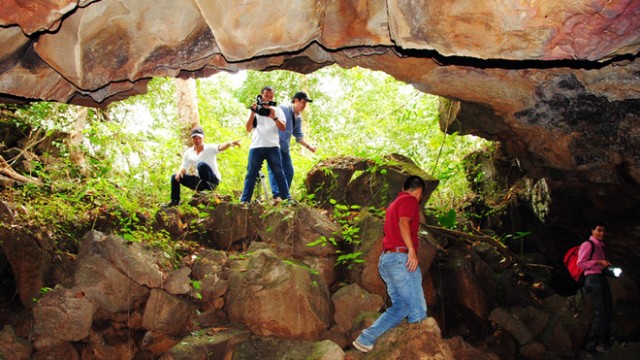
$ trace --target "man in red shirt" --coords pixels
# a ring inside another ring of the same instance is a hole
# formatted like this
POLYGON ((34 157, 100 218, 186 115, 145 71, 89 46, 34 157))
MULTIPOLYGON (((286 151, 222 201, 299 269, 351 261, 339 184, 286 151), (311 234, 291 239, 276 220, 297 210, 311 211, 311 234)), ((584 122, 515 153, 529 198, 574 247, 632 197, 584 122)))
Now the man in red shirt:
POLYGON ((418 322, 426 318, 427 307, 422 286, 422 277, 417 258, 419 220, 420 216, 420 203, 423 198, 425 183, 423 179, 417 176, 410 176, 405 181, 403 190, 387 209, 384 227, 383 251, 380 257, 378 267, 379 272, 386 285, 392 304, 374 323, 371 327, 365 329, 353 343, 354 347, 363 352, 367 352, 371 350, 377 338, 390 329, 396 326, 406 317, 410 323, 418 322))

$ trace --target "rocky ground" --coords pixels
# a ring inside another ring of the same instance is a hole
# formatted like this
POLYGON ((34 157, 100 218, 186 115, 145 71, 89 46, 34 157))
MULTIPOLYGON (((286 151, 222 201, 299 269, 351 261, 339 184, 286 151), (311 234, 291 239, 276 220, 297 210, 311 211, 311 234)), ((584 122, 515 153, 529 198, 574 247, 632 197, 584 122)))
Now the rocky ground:
MULTIPOLYGON (((190 236, 202 246, 175 266, 168 263, 162 251, 113 235, 107 223, 97 222, 97 229, 87 232, 79 241, 77 255, 62 257, 42 233, 27 232, 18 226, 11 204, 3 203, 3 223, 10 225, 0 227, 3 274, 14 274, 13 295, 2 293, 0 359, 423 359, 636 359, 639 352, 638 335, 640 326, 637 283, 630 277, 611 280, 616 311, 613 327, 616 337, 613 347, 605 354, 592 354, 582 351, 592 312, 589 302, 580 295, 561 295, 549 284, 557 270, 540 254, 516 252, 486 234, 464 232, 433 226, 427 217, 421 231, 419 256, 430 317, 418 324, 404 324, 384 335, 371 353, 364 355, 349 345, 362 329, 372 323, 389 301, 375 265, 380 252, 383 220, 376 211, 377 201, 397 192, 396 174, 416 172, 397 165, 386 168, 385 174, 363 171, 358 179, 350 180, 358 166, 346 166, 344 161, 333 161, 344 170, 344 176, 331 177, 337 186, 331 196, 346 196, 352 180, 364 184, 387 183, 386 192, 361 196, 368 201, 359 209, 350 209, 338 218, 330 207, 245 205, 208 196, 192 200, 210 211, 209 216, 198 220, 176 208, 160 210, 150 222, 169 232, 174 239, 190 236), (362 262, 344 260, 357 253, 362 262)), ((307 185, 316 186, 320 175, 311 173, 307 185)), ((376 189, 380 186, 358 186, 362 189, 376 189)))

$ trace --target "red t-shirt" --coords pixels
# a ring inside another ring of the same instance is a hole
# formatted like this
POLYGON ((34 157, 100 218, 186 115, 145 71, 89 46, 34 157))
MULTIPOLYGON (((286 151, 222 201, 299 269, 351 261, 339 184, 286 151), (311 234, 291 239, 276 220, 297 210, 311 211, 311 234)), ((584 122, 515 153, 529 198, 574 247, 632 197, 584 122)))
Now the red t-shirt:
POLYGON ((414 249, 418 249, 418 238, 417 234, 419 229, 419 207, 418 200, 413 196, 406 192, 400 192, 397 198, 391 203, 387 209, 384 226, 384 232, 383 249, 391 249, 397 247, 407 247, 402 239, 400 231, 399 223, 400 217, 407 217, 411 219, 410 226, 410 230, 414 249))

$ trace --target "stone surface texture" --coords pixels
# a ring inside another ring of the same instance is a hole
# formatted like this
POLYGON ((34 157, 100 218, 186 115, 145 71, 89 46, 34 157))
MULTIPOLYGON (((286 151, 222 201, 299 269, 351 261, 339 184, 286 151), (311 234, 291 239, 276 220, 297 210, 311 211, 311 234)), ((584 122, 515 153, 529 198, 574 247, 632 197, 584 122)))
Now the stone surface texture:
MULTIPOLYGON (((103 107, 111 102, 145 91, 148 79, 155 76, 204 77, 222 71, 286 69, 306 73, 334 64, 347 68, 358 66, 383 71, 424 91, 450 99, 457 103, 443 120, 444 128, 503 142, 506 153, 519 161, 523 169, 534 177, 548 177, 559 182, 554 186, 581 190, 575 195, 592 200, 590 205, 607 210, 607 200, 622 189, 627 199, 640 199, 640 156, 637 131, 640 109, 640 0, 526 1, 487 1, 367 0, 363 1, 291 0, 277 2, 217 0, 82 0, 5 0, 0 11, 0 102, 22 102, 40 99, 103 107), (575 183, 612 185, 597 192, 575 187, 575 183)), ((624 209, 636 204, 632 202, 616 206, 624 209)))

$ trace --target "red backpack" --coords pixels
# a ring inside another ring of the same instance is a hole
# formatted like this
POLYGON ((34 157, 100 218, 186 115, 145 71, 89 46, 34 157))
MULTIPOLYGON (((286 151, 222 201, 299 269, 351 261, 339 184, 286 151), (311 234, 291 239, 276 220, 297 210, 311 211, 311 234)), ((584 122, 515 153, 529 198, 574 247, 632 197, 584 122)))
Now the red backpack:
MULTIPOLYGON (((582 285, 584 281, 584 270, 577 265, 578 254, 580 245, 570 248, 565 254, 563 260, 564 264, 568 271, 570 275, 578 284, 582 285)), ((587 240, 591 245, 591 251, 589 257, 589 261, 593 255, 595 249, 595 245, 591 240, 587 240)))

